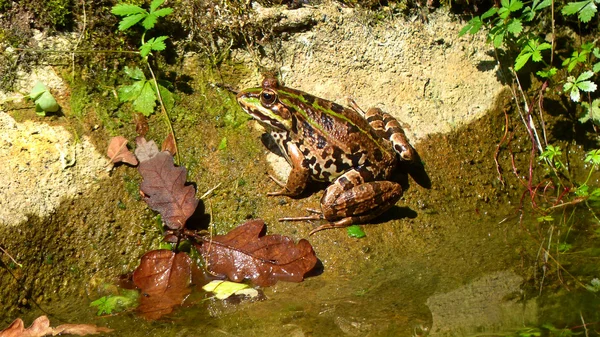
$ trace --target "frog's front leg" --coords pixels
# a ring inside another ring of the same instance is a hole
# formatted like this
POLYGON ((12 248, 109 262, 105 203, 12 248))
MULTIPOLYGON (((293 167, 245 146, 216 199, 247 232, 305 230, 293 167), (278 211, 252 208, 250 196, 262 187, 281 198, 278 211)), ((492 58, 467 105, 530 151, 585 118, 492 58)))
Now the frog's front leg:
POLYGON ((341 176, 331 185, 326 190, 321 200, 322 217, 330 222, 320 226, 311 231, 310 234, 326 229, 333 228, 346 227, 356 223, 362 223, 370 220, 378 216, 390 208, 399 200, 402 195, 402 188, 400 184, 390 181, 370 181, 366 182, 364 177, 371 174, 364 168, 350 170, 341 176))
POLYGON ((285 150, 286 150, 287 158, 291 165, 292 169, 285 185, 274 179, 276 183, 283 187, 283 189, 277 192, 270 192, 266 195, 273 196, 281 195, 292 196, 296 196, 303 192, 307 185, 310 179, 310 171, 308 165, 305 164, 305 157, 297 146, 291 142, 287 142, 285 150))

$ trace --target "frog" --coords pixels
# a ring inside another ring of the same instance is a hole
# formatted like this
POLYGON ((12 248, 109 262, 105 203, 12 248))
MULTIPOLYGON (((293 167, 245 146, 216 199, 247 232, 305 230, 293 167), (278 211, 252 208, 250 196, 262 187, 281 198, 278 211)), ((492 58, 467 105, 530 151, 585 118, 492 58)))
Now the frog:
POLYGON ((282 189, 278 191, 266 193, 271 196, 299 197, 313 181, 329 183, 320 200, 320 210, 308 209, 312 214, 307 216, 281 218, 280 221, 323 220, 327 222, 309 231, 309 236, 324 229, 341 228, 370 221, 394 206, 403 195, 403 187, 394 177, 400 164, 419 165, 419 155, 409 141, 399 121, 379 108, 373 108, 363 111, 353 99, 349 98, 347 107, 299 90, 282 86, 276 78, 268 76, 263 79, 260 87, 245 89, 237 93, 236 99, 243 110, 263 126, 292 168, 285 183, 273 178, 282 189))

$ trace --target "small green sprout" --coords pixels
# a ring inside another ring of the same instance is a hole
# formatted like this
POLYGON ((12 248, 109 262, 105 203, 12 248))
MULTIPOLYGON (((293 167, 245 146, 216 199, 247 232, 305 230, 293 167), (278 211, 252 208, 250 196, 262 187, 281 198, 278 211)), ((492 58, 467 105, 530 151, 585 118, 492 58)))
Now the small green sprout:
POLYGON ((362 238, 366 236, 365 232, 362 230, 360 226, 356 225, 352 225, 352 226, 347 227, 347 234, 349 237, 358 238, 362 238))
POLYGON ((45 116, 47 112, 50 113, 57 112, 60 108, 58 104, 53 96, 50 92, 48 87, 41 82, 36 82, 38 83, 34 86, 29 95, 29 98, 33 100, 35 104, 36 109, 36 113, 41 116, 45 116))
POLYGON ((134 290, 121 289, 120 291, 121 295, 112 295, 104 296, 90 303, 90 307, 97 307, 98 310, 97 313, 98 316, 105 314, 111 314, 114 312, 121 312, 126 310, 137 306, 138 302, 139 295, 138 291, 134 290))

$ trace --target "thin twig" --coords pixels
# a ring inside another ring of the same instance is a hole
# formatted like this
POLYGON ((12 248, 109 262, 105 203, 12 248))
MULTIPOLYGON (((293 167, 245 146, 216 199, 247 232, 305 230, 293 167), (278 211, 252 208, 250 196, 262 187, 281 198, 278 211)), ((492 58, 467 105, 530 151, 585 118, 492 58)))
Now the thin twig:
POLYGON ((9 259, 13 261, 13 263, 14 263, 21 268, 23 268, 23 265, 19 263, 5 250, 0 246, 0 249, 2 252, 3 253, 9 257, 9 259))
POLYGON ((210 189, 201 196, 200 199, 204 199, 206 197, 215 190, 223 183, 221 182, 217 184, 217 185, 210 189))
MULTIPOLYGON (((83 26, 79 35, 77 42, 74 47, 76 51, 82 39, 86 29, 86 22, 87 24, 85 5, 85 0, 82 0, 83 20, 83 26)), ((72 80, 76 79, 75 78, 75 52, 71 52, 72 70, 72 80)))

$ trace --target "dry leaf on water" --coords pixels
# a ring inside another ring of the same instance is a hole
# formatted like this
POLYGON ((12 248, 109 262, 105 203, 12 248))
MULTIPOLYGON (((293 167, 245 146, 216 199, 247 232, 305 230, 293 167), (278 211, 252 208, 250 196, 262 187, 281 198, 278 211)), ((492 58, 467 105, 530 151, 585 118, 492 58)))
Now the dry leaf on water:
POLYGON ((60 325, 54 328, 50 327, 49 319, 45 316, 39 316, 32 324, 29 328, 24 328, 24 322, 18 317, 7 329, 0 331, 0 337, 30 337, 53 336, 61 334, 67 334, 83 336, 93 334, 98 334, 104 332, 110 332, 114 330, 108 328, 87 324, 66 324, 60 325))
POLYGON ((142 137, 136 138, 137 147, 135 152, 140 161, 138 170, 143 178, 140 188, 148 205, 154 210, 160 212, 163 220, 168 227, 172 229, 179 229, 184 227, 187 220, 194 212, 198 204, 198 200, 195 197, 195 188, 190 185, 185 185, 186 181, 186 169, 183 167, 178 167, 174 165, 173 156, 167 151, 159 152, 156 144, 152 141, 148 142, 142 137))
POLYGON ((206 261, 208 270, 217 275, 225 276, 232 281, 239 282, 246 278, 250 279, 258 286, 271 286, 279 280, 283 281, 298 282, 302 281, 306 273, 313 269, 317 262, 316 254, 309 242, 303 239, 296 244, 291 238, 280 235, 270 235, 259 237, 264 228, 264 222, 260 220, 251 220, 236 228, 225 235, 214 236, 211 241, 207 241, 202 244, 201 251, 206 261))
POLYGON ((116 163, 123 162, 134 166, 138 164, 138 161, 134 154, 130 152, 126 145, 128 141, 125 137, 121 136, 117 136, 112 138, 111 139, 107 150, 107 154, 110 159, 112 163, 116 163))
POLYGON ((184 252, 175 253, 169 250, 155 250, 147 253, 142 256, 140 266, 133 272, 133 280, 136 286, 141 289, 142 295, 140 298, 140 304, 137 310, 146 319, 154 320, 172 312, 174 307, 181 304, 190 293, 191 273, 192 259, 184 252))

